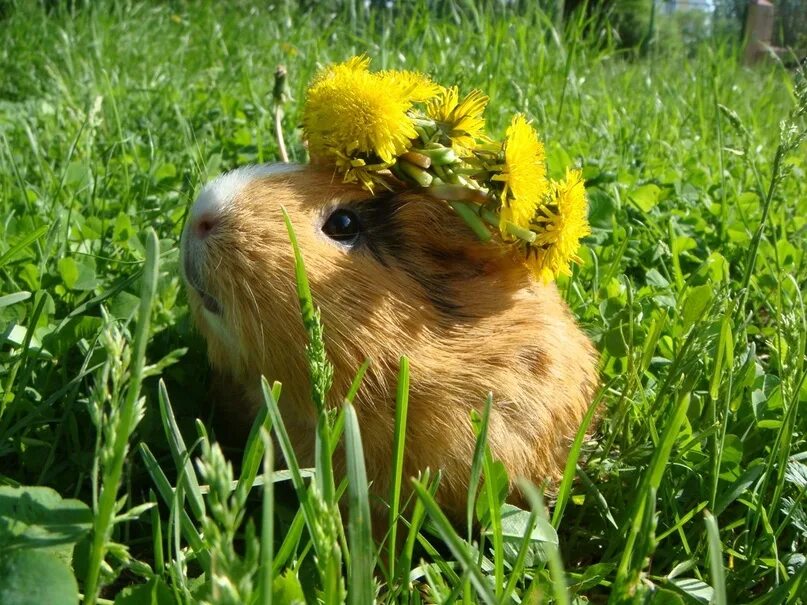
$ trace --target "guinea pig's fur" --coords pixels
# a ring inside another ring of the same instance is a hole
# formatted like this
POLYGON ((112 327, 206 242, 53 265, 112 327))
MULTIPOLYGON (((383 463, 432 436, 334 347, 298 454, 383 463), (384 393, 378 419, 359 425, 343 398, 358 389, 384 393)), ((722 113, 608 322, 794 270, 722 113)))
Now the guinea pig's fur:
MULTIPOLYGON (((183 264, 192 312, 207 342, 211 365, 245 388, 249 402, 232 413, 252 416, 261 401, 258 388, 260 375, 283 383, 280 410, 301 464, 313 465, 315 416, 305 351, 306 338, 296 293, 293 253, 281 215, 281 205, 288 211, 302 251, 315 304, 321 309, 327 353, 335 369, 329 404, 338 406, 363 360, 372 360, 355 401, 372 493, 386 501, 389 487, 399 357, 410 358, 411 376, 404 470, 407 478, 426 468, 443 472, 437 499, 449 516, 459 520, 464 514, 475 439, 470 420, 471 409, 482 410, 487 392, 493 392, 488 439, 492 455, 503 462, 512 480, 521 475, 538 484, 560 478, 570 444, 591 401, 597 383, 595 350, 573 320, 555 285, 534 281, 510 244, 481 241, 445 203, 416 190, 370 193, 316 166, 277 165, 241 168, 208 184, 190 213, 183 238, 183 264), (340 243, 323 234, 322 225, 336 208, 349 208, 358 218, 362 231, 353 246, 340 243)), ((515 489, 510 500, 521 501, 515 489)))

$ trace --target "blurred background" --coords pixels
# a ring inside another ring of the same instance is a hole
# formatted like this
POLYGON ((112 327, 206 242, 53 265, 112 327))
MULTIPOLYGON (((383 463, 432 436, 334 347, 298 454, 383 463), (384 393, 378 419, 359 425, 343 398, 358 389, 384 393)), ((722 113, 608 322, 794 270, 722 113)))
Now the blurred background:
POLYGON ((580 9, 585 13, 598 14, 623 47, 647 46, 651 44, 692 46, 713 36, 725 36, 746 44, 754 35, 755 28, 762 27, 766 32, 764 43, 781 56, 790 50, 796 57, 803 57, 807 48, 807 2, 802 0, 658 0, 560 0, 566 18, 580 9))
MULTIPOLYGON (((495 0, 489 2, 474 0, 427 0, 432 10, 459 13, 466 9, 491 4, 503 8, 529 10, 537 6, 548 14, 556 15, 557 21, 578 18, 594 18, 588 26, 599 30, 602 37, 624 48, 640 48, 645 51, 653 44, 665 47, 674 46, 693 46, 714 36, 730 38, 743 45, 754 35, 754 28, 762 26, 767 32, 764 43, 781 56, 788 51, 802 59, 807 51, 807 0, 495 0)), ((333 0, 329 1, 301 0, 302 6, 336 9, 350 7, 356 14, 372 9, 401 10, 413 5, 423 3, 388 0, 333 0)))

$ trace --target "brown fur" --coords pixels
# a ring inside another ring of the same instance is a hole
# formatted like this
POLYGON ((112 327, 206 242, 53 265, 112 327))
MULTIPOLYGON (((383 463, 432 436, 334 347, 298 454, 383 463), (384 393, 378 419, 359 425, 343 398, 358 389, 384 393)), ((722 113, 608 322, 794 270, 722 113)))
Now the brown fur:
POLYGON ((315 303, 321 310, 327 350, 335 371, 330 403, 337 406, 363 360, 373 359, 355 403, 362 432, 368 474, 373 493, 386 501, 392 456, 396 385, 400 355, 411 359, 411 382, 404 472, 411 477, 427 467, 443 471, 437 500, 454 519, 464 514, 468 480, 475 440, 469 418, 471 409, 481 410, 487 392, 494 393, 488 440, 493 455, 504 463, 510 477, 525 476, 538 484, 560 477, 569 445, 590 402, 597 382, 595 350, 574 322, 554 285, 536 283, 505 243, 481 243, 447 205, 416 192, 371 196, 357 186, 343 184, 332 173, 309 166, 297 172, 268 176, 247 185, 206 242, 207 252, 203 270, 207 289, 221 302, 226 336, 212 328, 201 313, 199 296, 190 288, 191 309, 208 344, 211 363, 248 389, 252 408, 237 413, 252 415, 259 401, 257 387, 260 375, 284 383, 280 409, 302 464, 313 464, 314 413, 304 349, 306 339, 295 288, 292 250, 281 218, 281 204, 288 210, 304 257, 315 303), (326 217, 338 204, 354 206, 368 229, 365 243, 347 252, 319 231, 326 217))

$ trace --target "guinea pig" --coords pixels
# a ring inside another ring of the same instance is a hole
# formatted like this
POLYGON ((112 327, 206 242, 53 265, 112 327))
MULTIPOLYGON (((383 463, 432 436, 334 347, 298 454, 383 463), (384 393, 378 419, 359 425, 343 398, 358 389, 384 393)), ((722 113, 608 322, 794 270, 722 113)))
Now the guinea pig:
MULTIPOLYGON (((591 401, 597 384, 596 355, 590 342, 576 324, 555 286, 534 280, 510 243, 499 241, 481 242, 448 204, 416 189, 369 193, 358 185, 345 183, 333 171, 310 165, 279 164, 242 167, 219 177, 205 187, 189 211, 182 239, 182 264, 192 314, 207 343, 211 366, 231 378, 248 400, 231 413, 253 416, 260 403, 259 376, 283 383, 280 410, 300 463, 313 466, 316 413, 312 400, 305 347, 307 343, 296 290, 293 253, 281 213, 283 206, 290 216, 304 259, 314 301, 321 311, 327 353, 335 370, 329 405, 339 405, 362 362, 372 360, 355 401, 372 494, 386 501, 389 489, 399 358, 409 356, 411 374, 404 468, 406 478, 428 468, 442 471, 437 500, 452 519, 464 516, 475 438, 470 418, 471 410, 482 410, 488 392, 494 393, 487 438, 492 455, 503 463, 512 481, 520 475, 540 484, 561 477, 570 444, 591 401)), ((522 502, 513 485, 510 501, 522 502)))

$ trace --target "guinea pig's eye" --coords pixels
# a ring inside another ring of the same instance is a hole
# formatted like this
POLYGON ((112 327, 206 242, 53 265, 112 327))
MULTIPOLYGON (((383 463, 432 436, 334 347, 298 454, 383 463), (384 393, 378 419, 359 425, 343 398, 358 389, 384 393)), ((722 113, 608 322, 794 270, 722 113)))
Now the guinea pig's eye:
POLYGON ((330 215, 322 226, 322 230, 327 236, 336 241, 345 244, 353 244, 357 240, 360 233, 360 225, 359 220, 356 214, 350 210, 343 208, 338 208, 330 215))

